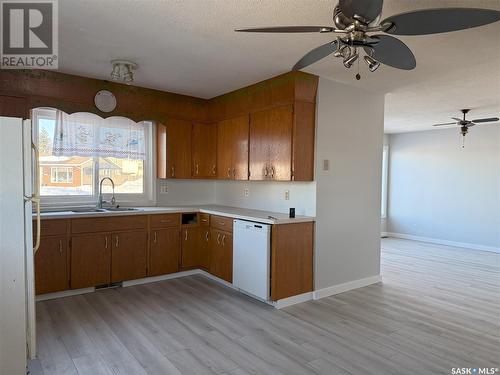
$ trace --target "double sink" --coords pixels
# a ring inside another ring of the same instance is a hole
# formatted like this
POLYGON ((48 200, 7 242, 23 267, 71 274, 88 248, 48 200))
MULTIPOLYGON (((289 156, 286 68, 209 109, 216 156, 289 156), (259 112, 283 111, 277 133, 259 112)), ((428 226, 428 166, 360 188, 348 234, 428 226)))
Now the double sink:
POLYGON ((71 210, 71 212, 78 213, 82 213, 101 212, 122 212, 133 211, 137 211, 141 210, 139 208, 125 207, 110 207, 108 208, 84 208, 71 210))

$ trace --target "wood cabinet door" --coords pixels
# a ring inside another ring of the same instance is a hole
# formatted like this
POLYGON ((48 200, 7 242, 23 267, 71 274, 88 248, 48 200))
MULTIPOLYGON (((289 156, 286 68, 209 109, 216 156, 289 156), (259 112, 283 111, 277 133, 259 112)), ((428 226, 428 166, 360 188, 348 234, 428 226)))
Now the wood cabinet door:
POLYGON ((192 125, 190 121, 176 120, 172 119, 167 122, 167 174, 168 178, 180 178, 182 179, 191 178, 191 131, 192 125))
POLYGON ((207 225, 206 227, 200 227, 200 232, 201 236, 200 243, 199 266, 201 268, 205 270, 209 270, 210 264, 210 229, 207 225))
POLYGON ((40 246, 35 256, 35 288, 36 294, 41 294, 55 292, 69 289, 67 240, 66 236, 58 236, 56 237, 41 237, 40 246))
POLYGON ((112 240, 111 273, 111 282, 117 282, 127 280, 143 278, 147 276, 147 247, 148 233, 145 231, 128 231, 130 232, 112 233, 112 240))
POLYGON ((9 96, 0 95, 0 116, 5 117, 15 117, 24 119, 29 118, 28 114, 27 105, 27 99, 23 97, 9 96))
POLYGON ((180 244, 180 230, 177 228, 153 230, 150 233, 150 246, 149 259, 148 276, 154 276, 178 272, 179 270, 180 244))
POLYGON ((216 124, 194 123, 192 129, 192 176, 200 178, 214 178, 217 174, 216 166, 217 148, 217 128, 216 124))
POLYGON ((218 277, 231 283, 232 281, 232 261, 233 257, 232 250, 232 235, 229 233, 213 229, 211 229, 210 250, 210 273, 218 277))
POLYGON ((195 268, 199 267, 201 250, 200 246, 201 242, 200 229, 197 225, 196 227, 187 227, 181 229, 181 266, 183 269, 190 268, 195 268))
POLYGON ((248 180, 248 149, 249 127, 249 116, 246 115, 222 121, 218 123, 217 140, 217 153, 218 179, 225 179, 248 180))
POLYGON ((287 105, 253 113, 250 118, 250 135, 249 139, 250 145, 249 157, 250 175, 250 180, 291 180, 291 174, 293 114, 293 105, 287 105))
POLYGON ((101 233, 93 233, 91 234, 73 236, 71 239, 71 269, 70 284, 72 289, 91 287, 104 284, 109 284, 110 280, 111 262, 111 234, 101 233))

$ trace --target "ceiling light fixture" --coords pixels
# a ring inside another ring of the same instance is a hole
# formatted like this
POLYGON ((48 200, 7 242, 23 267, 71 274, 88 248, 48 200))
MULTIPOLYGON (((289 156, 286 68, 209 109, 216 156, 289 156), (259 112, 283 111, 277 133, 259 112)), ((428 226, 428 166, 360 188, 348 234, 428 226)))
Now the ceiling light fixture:
POLYGON ((347 58, 346 57, 343 61, 344 66, 347 68, 351 68, 351 67, 356 60, 357 60, 359 56, 357 52, 353 52, 355 53, 353 54, 347 58))
POLYGON ((138 68, 137 64, 130 61, 124 60, 112 60, 111 63, 112 65, 111 80, 121 82, 127 84, 131 84, 134 79, 133 74, 133 70, 136 70, 138 68))

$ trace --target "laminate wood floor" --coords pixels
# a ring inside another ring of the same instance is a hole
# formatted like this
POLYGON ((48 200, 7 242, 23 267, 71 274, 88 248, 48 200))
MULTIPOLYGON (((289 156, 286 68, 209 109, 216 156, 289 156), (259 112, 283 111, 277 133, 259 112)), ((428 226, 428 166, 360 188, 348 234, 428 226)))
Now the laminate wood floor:
POLYGON ((453 367, 500 367, 500 254, 489 253, 396 239, 384 239, 382 243, 382 268, 383 282, 316 301, 307 302, 278 311, 201 276, 194 276, 133 287, 104 290, 94 293, 37 303, 39 359, 32 364, 32 373, 93 375, 104 374, 230 374, 234 375, 255 374, 289 375, 294 374, 450 374, 453 367))

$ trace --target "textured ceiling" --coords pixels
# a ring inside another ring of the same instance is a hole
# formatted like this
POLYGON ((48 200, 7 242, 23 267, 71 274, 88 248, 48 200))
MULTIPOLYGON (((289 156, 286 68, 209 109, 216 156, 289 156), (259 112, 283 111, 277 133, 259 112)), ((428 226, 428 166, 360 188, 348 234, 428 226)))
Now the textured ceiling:
MULTIPOLYGON (((103 79, 109 79, 111 59, 128 58, 140 66, 134 77, 136 85, 207 98, 213 97, 290 70, 294 63, 311 49, 332 39, 329 34, 245 34, 232 32, 234 28, 281 25, 330 25, 334 1, 312 0, 66 0, 59 2, 60 14, 60 71, 103 79)), ((309 67, 308 72, 373 91, 386 93, 386 132, 397 132, 430 129, 432 123, 446 121, 464 107, 472 107, 471 118, 500 113, 500 22, 479 28, 439 35, 401 38, 413 51, 417 60, 417 68, 413 71, 402 71, 388 67, 382 67, 374 73, 368 72, 364 64, 360 65, 363 78, 358 82, 354 80, 355 68, 347 70, 335 58, 328 58, 309 67)), ((500 0, 437 0, 431 1, 385 0, 383 17, 414 9, 436 7, 464 6, 500 9, 500 0)))

